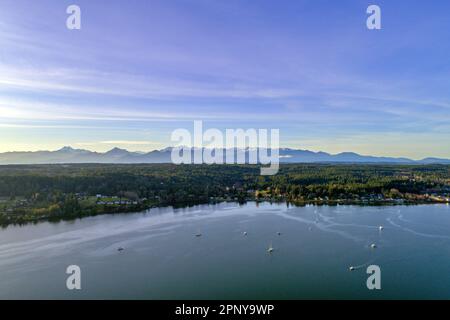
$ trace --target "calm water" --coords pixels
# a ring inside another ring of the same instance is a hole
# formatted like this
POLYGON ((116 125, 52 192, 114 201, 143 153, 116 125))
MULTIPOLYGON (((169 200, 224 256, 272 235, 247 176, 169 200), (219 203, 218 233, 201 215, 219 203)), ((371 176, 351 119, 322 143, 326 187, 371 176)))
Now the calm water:
POLYGON ((325 206, 288 207, 284 204, 249 204, 241 206, 229 203, 212 206, 199 206, 187 209, 156 209, 143 213, 99 216, 70 222, 44 223, 0 230, 0 298, 49 298, 68 299, 72 298, 205 299, 287 299, 310 298, 450 298, 450 207, 445 205, 374 207, 342 206, 331 207, 325 206), (82 291, 70 291, 66 289, 66 267, 73 264, 80 265, 82 272, 82 291), (366 267, 370 264, 380 265, 382 274, 382 291, 369 291, 366 286, 366 267), (271 242, 275 250, 271 255, 266 252, 271 242), (348 268, 352 265, 361 267, 351 273, 348 268), (370 249, 371 243, 376 243, 378 248, 370 249), (384 226, 384 231, 377 230, 380 225, 384 226), (194 236, 200 231, 202 236, 194 236))

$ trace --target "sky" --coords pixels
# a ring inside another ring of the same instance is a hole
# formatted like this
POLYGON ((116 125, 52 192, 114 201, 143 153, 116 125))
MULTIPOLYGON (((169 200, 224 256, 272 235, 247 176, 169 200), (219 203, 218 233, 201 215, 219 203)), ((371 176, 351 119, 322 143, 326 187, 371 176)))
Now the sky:
POLYGON ((65 146, 104 152, 114 147, 137 151, 148 151, 174 145, 170 140, 172 131, 179 128, 193 129, 193 120, 202 120, 205 128, 231 129, 244 128, 280 129, 280 146, 335 153, 347 151, 380 156, 402 156, 417 159, 430 156, 450 158, 450 2, 446 0, 349 1, 304 0, 72 0, 0 0, 0 152, 17 151, 55 150, 65 146), (76 3, 81 9, 81 30, 70 30, 66 27, 67 7, 76 3), (370 30, 366 27, 367 7, 376 3, 381 9, 381 30, 370 30))

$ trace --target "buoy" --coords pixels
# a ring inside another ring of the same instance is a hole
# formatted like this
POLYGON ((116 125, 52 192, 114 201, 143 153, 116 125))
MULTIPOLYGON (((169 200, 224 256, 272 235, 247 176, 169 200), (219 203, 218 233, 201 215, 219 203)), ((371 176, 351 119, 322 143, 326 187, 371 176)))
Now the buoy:
POLYGON ((383 226, 379 226, 379 230, 381 231, 385 228, 383 226))
POLYGON ((116 250, 118 250, 120 252, 124 250, 124 248, 120 247, 116 250))
POLYGON ((349 271, 354 271, 355 269, 355 267, 351 266, 349 267, 349 271))
POLYGON ((280 237, 281 233, 281 232, 277 232, 277 233, 280 237))
POLYGON ((246 236, 247 236, 247 232, 243 232, 243 235, 246 236))
POLYGON ((371 248, 373 249, 377 248, 376 244, 372 243, 374 244, 371 244, 371 248))

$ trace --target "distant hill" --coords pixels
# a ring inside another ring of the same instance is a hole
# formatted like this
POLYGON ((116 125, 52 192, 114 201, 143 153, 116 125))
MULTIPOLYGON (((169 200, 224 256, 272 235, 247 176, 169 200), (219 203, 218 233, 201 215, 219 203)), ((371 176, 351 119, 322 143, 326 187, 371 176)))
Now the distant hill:
MULTIPOLYGON (((171 156, 172 148, 167 148, 146 153, 140 152, 130 152, 124 149, 116 148, 104 153, 94 152, 81 149, 76 149, 69 147, 65 147, 56 151, 12 152, 0 153, 0 164, 50 164, 73 163, 171 163, 171 156)), ((406 158, 382 157, 368 156, 350 152, 345 152, 337 154, 331 154, 324 152, 316 152, 305 150, 283 148, 279 150, 280 162, 285 163, 361 163, 423 164, 450 164, 450 159, 443 159, 430 157, 420 160, 413 160, 406 158)), ((245 153, 248 160, 248 150, 236 149, 234 152, 245 153)))

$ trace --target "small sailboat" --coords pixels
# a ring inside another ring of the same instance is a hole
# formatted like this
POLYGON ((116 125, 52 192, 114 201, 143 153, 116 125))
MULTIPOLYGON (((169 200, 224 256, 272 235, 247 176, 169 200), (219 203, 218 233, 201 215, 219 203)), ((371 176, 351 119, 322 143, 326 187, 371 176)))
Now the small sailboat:
POLYGON ((270 243, 269 248, 268 247, 267 251, 270 255, 274 250, 273 245, 272 247, 272 243, 270 243))
POLYGON ((195 235, 195 237, 201 237, 202 235, 202 234, 199 229, 198 231, 195 235))
POLYGON ((125 249, 123 247, 119 247, 117 250, 120 252, 121 252, 125 249))
POLYGON ((354 271, 355 269, 355 267, 354 266, 350 266, 349 269, 349 271, 354 271))

